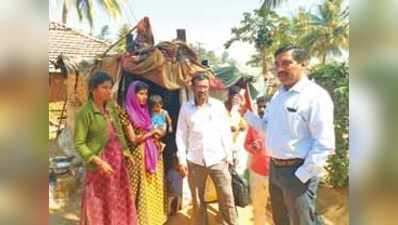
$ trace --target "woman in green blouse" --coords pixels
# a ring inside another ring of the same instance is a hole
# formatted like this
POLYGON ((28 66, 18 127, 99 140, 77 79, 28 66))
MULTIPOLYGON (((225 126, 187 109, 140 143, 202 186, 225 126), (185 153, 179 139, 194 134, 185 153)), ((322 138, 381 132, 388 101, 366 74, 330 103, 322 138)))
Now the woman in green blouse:
POLYGON ((107 225, 115 224, 122 225, 137 225, 137 220, 136 209, 130 189, 128 174, 124 159, 130 159, 126 142, 124 135, 116 109, 116 105, 112 100, 112 88, 113 84, 110 76, 103 72, 98 72, 89 78, 89 86, 90 96, 88 101, 79 112, 76 119, 75 134, 75 147, 86 163, 86 170, 84 186, 84 190, 82 194, 82 207, 80 225, 87 225, 98 224, 107 225))

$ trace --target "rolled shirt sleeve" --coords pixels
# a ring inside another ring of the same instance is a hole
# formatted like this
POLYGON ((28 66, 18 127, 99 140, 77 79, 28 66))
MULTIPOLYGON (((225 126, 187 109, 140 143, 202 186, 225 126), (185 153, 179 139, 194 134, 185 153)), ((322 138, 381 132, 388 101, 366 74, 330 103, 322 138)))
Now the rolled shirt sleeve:
POLYGON ((301 179, 301 182, 305 183, 311 178, 315 176, 319 176, 323 169, 329 156, 334 153, 335 147, 335 137, 333 119, 333 103, 328 93, 325 90, 322 95, 315 99, 311 107, 309 114, 309 129, 313 142, 312 146, 305 158, 304 164, 296 170, 295 174, 297 178, 301 179))

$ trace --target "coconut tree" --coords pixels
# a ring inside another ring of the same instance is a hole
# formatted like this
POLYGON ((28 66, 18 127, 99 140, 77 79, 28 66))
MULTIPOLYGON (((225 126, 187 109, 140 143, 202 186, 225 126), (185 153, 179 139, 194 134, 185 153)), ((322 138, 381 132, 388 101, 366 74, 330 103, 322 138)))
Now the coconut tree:
POLYGON ((262 2, 261 9, 270 9, 275 8, 281 4, 282 3, 288 1, 286 0, 265 0, 262 2))
POLYGON ((342 8, 342 4, 343 0, 326 0, 323 4, 319 6, 319 14, 313 14, 309 15, 303 12, 302 11, 301 18, 296 18, 298 27, 298 30, 301 30, 302 36, 299 41, 300 44, 309 50, 310 54, 319 58, 322 64, 326 64, 327 57, 331 55, 336 56, 340 56, 343 49, 347 49, 349 44, 349 31, 348 12, 348 8, 342 8), (309 16, 311 20, 307 20, 309 16))
POLYGON ((93 24, 95 15, 94 11, 97 7, 101 8, 109 15, 114 18, 120 16, 121 12, 119 1, 121 0, 62 0, 63 4, 62 9, 62 15, 63 23, 67 22, 68 15, 73 7, 76 9, 78 16, 80 20, 87 19, 91 27, 93 27, 93 24))

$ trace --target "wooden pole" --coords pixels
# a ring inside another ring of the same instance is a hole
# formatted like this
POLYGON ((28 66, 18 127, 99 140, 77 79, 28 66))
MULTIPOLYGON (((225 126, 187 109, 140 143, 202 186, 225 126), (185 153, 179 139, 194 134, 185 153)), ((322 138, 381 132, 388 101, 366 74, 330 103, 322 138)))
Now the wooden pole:
MULTIPOLYGON (((185 43, 186 43, 186 30, 184 29, 178 29, 176 30, 177 36, 177 40, 179 40, 185 43)), ((189 93, 187 92, 189 92, 188 88, 184 85, 185 96, 188 101, 189 97, 189 93)))
POLYGON ((64 102, 60 117, 59 118, 59 122, 57 128, 56 134, 56 138, 57 140, 59 136, 61 131, 61 126, 62 122, 66 109, 66 107, 68 99, 66 98, 64 102))
POLYGON ((102 58, 114 47, 121 41, 125 39, 129 33, 133 32, 137 27, 137 25, 135 26, 131 29, 124 35, 115 42, 110 46, 106 50, 101 56, 101 58, 102 58))

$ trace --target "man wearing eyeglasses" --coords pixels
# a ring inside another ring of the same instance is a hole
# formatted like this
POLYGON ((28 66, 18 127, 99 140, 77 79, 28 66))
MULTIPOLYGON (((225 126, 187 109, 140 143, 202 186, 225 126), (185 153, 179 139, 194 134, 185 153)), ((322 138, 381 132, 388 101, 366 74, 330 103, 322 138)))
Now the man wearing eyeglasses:
POLYGON ((329 156, 334 153, 335 145, 335 138, 333 120, 333 103, 329 94, 321 87, 308 79, 306 74, 307 54, 305 50, 296 46, 289 45, 279 48, 275 53, 275 72, 282 85, 275 94, 267 107, 263 119, 257 116, 250 110, 250 97, 246 93, 246 103, 241 107, 240 111, 249 125, 266 134, 266 148, 271 158, 270 167, 270 179, 269 186, 274 224, 279 225, 314 225, 323 224, 315 212, 315 201, 321 173, 329 156))

